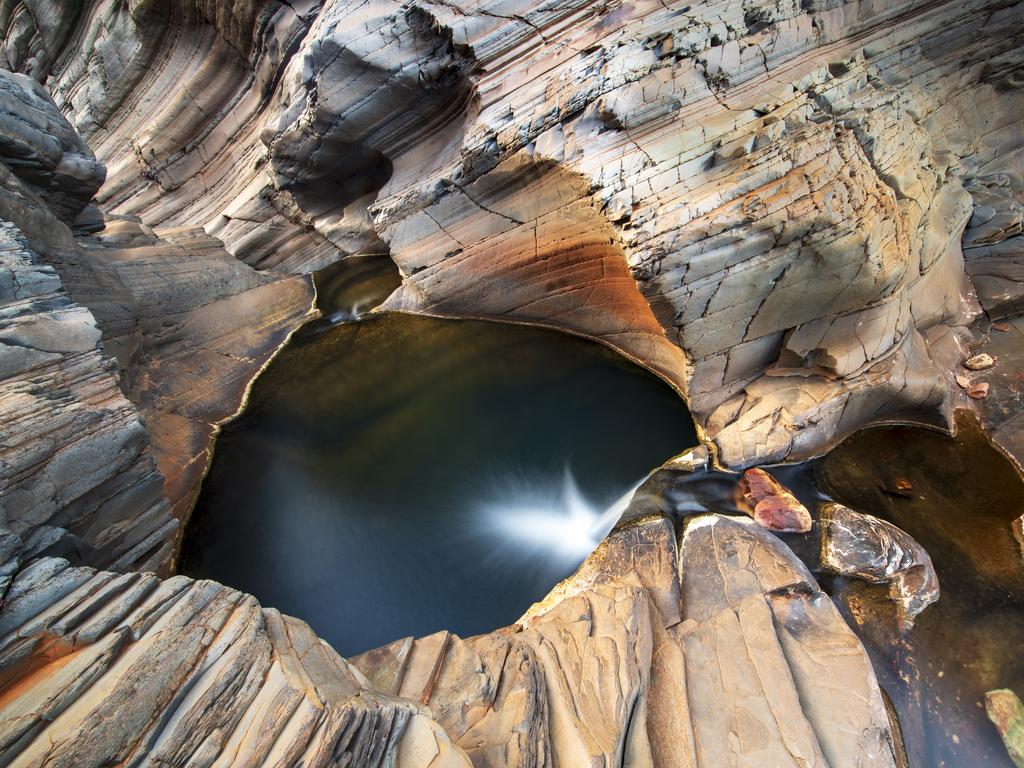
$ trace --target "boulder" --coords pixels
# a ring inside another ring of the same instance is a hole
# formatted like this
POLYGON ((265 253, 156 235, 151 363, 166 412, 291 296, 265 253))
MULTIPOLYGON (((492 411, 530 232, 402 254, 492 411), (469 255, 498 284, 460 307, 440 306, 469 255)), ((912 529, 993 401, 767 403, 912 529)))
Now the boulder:
POLYGON ((1006 747, 1010 757, 1017 768, 1024 768, 1024 705, 1015 693, 1007 689, 988 691, 985 695, 985 705, 988 716, 998 730, 1006 747))
POLYGON ((767 472, 758 468, 752 468, 745 471, 738 482, 736 493, 736 502, 738 507, 766 529, 778 532, 791 532, 806 533, 811 530, 812 520, 809 511, 792 493, 767 472))
POLYGON ((889 584, 891 597, 901 608, 900 614, 902 629, 910 629, 917 615, 940 597, 939 582, 930 558, 924 548, 908 534, 890 523, 870 515, 857 512, 838 503, 826 503, 821 507, 820 523, 822 532, 821 561, 824 570, 861 579, 878 584, 889 584))

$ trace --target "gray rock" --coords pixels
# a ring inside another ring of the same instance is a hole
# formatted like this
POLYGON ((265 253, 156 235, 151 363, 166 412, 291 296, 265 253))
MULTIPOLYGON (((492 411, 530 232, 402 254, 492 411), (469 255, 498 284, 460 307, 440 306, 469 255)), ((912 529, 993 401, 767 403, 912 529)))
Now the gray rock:
POLYGON ((938 579, 929 555, 912 537, 894 525, 870 515, 856 512, 840 504, 828 503, 821 507, 822 548, 821 552, 822 568, 832 572, 855 577, 879 584, 889 583, 892 597, 901 607, 901 621, 904 628, 909 629, 917 616, 929 605, 939 599, 940 593, 938 579))

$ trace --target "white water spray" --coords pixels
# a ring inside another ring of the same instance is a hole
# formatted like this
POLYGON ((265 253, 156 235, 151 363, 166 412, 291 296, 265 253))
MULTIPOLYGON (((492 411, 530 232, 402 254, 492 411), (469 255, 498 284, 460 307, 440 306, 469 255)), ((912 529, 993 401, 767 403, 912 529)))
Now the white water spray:
POLYGON ((334 312, 327 317, 328 322, 332 325, 344 322, 349 322, 358 319, 368 310, 373 308, 374 304, 373 300, 369 298, 365 298, 356 302, 349 307, 343 308, 334 312))
POLYGON ((506 498, 486 504, 483 509, 487 525, 500 532, 503 537, 533 550, 547 551, 565 561, 580 561, 593 551, 615 525, 627 507, 640 482, 636 484, 605 510, 595 506, 583 496, 570 470, 566 468, 561 486, 517 492, 513 498, 506 498))

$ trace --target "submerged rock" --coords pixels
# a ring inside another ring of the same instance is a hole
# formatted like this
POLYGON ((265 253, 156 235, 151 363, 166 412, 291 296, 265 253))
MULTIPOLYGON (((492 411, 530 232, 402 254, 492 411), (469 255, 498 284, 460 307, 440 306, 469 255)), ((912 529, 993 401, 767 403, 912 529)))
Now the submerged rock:
POLYGON ((737 506, 764 528, 778 532, 791 532, 806 533, 811 530, 812 520, 809 511, 789 490, 764 470, 753 468, 745 471, 739 481, 736 496, 737 506))
POLYGON ((966 394, 973 399, 984 399, 988 397, 990 386, 988 382, 978 382, 970 385, 966 390, 966 394))
POLYGON ((995 363, 994 357, 986 353, 982 353, 973 356, 964 361, 963 366, 967 369, 973 371, 981 371, 992 367, 995 363))
POLYGON ((908 630, 917 616, 929 605, 939 599, 939 582, 929 555, 919 543, 901 529, 881 519, 855 511, 835 502, 822 505, 820 521, 822 532, 821 560, 824 569, 840 574, 859 578, 878 584, 889 583, 891 596, 901 607, 901 625, 908 630))
POLYGON ((1000 689, 987 692, 985 696, 987 714, 989 718, 997 728, 1011 758, 1017 768, 1024 768, 1024 705, 1015 693, 1007 689, 1000 689))

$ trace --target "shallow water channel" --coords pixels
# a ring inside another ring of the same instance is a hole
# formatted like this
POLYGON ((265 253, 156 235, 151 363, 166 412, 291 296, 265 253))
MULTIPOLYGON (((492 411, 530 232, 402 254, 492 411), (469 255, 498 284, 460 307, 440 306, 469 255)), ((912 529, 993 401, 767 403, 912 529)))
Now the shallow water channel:
POLYGON ((1024 696, 1024 559, 1011 522, 1024 513, 1024 483, 1011 461, 992 445, 973 418, 959 418, 955 438, 929 429, 906 426, 866 428, 846 441, 814 467, 821 487, 844 504, 887 520, 911 534, 929 552, 940 581, 941 599, 921 613, 910 633, 900 636, 885 589, 854 580, 834 579, 825 584, 865 642, 881 682, 897 709, 912 766, 1012 768, 1013 764, 984 708, 984 693, 989 690, 1007 687, 1024 696), (911 489, 894 493, 897 478, 911 489))

